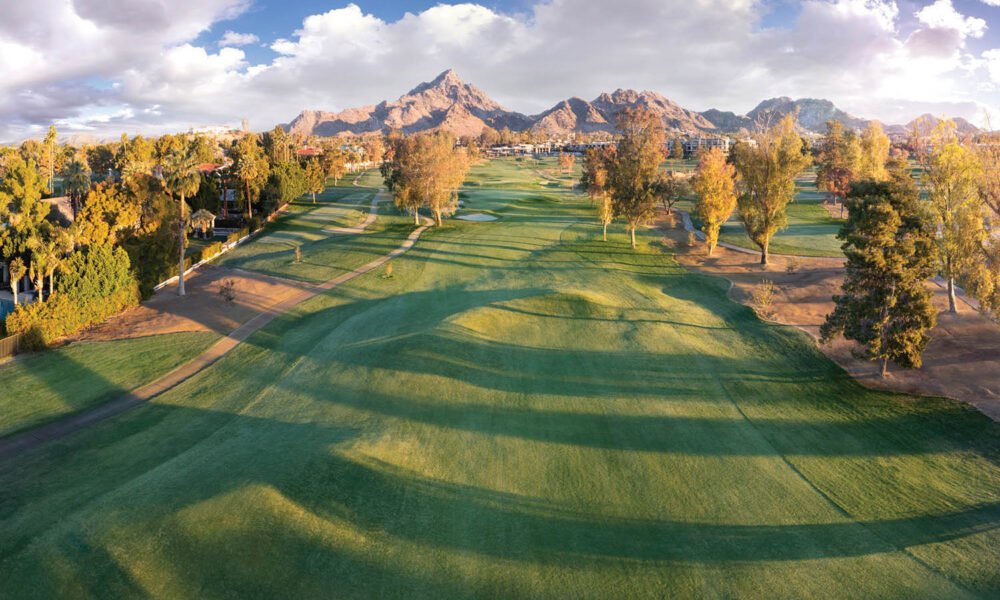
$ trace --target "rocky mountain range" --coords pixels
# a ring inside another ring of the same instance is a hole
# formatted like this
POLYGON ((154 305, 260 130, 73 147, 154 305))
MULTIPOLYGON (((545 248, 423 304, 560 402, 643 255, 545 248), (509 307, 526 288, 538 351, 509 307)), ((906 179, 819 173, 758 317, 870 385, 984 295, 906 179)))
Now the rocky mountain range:
MULTIPOLYGON (((746 115, 712 109, 701 113, 689 110, 655 92, 618 89, 611 93, 603 93, 591 101, 572 97, 537 115, 531 116, 507 110, 478 88, 463 81, 454 71, 448 70, 429 82, 421 84, 395 101, 334 112, 306 110, 284 127, 292 133, 324 137, 361 135, 399 129, 406 133, 442 129, 448 130, 459 136, 479 135, 485 127, 535 132, 555 136, 577 133, 614 132, 617 115, 626 108, 645 107, 661 117, 668 131, 687 134, 704 133, 735 133, 774 121, 789 113, 797 113, 799 125, 805 132, 824 133, 828 120, 838 120, 848 128, 859 129, 866 127, 869 121, 846 113, 827 100, 806 98, 797 100, 782 97, 765 100, 746 115)), ((921 131, 929 131, 939 120, 929 114, 904 125, 883 125, 889 134, 906 135, 916 124, 921 131)), ((954 119, 960 134, 975 133, 978 129, 965 119, 954 119)))

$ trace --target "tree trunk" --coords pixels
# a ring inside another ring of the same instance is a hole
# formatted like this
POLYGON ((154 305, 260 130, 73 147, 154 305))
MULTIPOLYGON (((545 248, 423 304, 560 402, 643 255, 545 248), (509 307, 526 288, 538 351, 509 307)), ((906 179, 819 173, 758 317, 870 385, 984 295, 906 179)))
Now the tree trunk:
POLYGON ((419 214, 419 209, 415 207, 414 212, 414 223, 415 227, 420 225, 419 214))
POLYGON ((37 300, 39 302, 44 302, 44 275, 40 273, 38 279, 34 282, 35 290, 36 288, 37 300))
POLYGON ((184 194, 181 194, 180 199, 179 237, 179 260, 178 283, 178 296, 185 296, 184 270, 185 256, 186 228, 184 216, 184 211, 185 201, 184 194))
POLYGON ((636 249, 636 241, 635 236, 636 226, 632 225, 630 228, 631 247, 633 250, 636 249))
POLYGON ((607 240, 607 222, 603 223, 603 241, 606 242, 607 240))
POLYGON ((709 257, 713 256, 715 248, 716 248, 716 244, 712 242, 708 242, 708 255, 709 257))
POLYGON ((316 193, 314 192, 312 192, 312 202, 315 206, 316 202, 316 193))
POLYGON ((54 271, 49 274, 49 295, 51 296, 54 292, 54 271))
POLYGON ((765 243, 762 247, 761 252, 761 257, 760 264, 764 266, 768 266, 768 257, 769 259, 768 253, 769 243, 765 243))
POLYGON ((437 210, 439 211, 435 211, 435 215, 437 223, 437 226, 440 227, 442 226, 442 216, 441 211, 437 210))
POLYGON ((252 211, 252 204, 250 196, 250 190, 249 181, 245 185, 245 189, 246 193, 245 198, 247 213, 247 219, 249 220, 253 218, 252 211))
POLYGON ((15 306, 18 304, 18 294, 19 282, 12 277, 11 278, 11 288, 12 286, 13 299, 15 306))
POLYGON ((882 360, 881 371, 881 378, 886 378, 888 371, 888 358, 883 358, 882 360))
MULTIPOLYGON (((949 312, 953 314, 957 314, 957 305, 954 278, 950 276, 947 281, 947 289, 949 305, 949 312)), ((949 261, 950 264, 950 258, 949 261)))

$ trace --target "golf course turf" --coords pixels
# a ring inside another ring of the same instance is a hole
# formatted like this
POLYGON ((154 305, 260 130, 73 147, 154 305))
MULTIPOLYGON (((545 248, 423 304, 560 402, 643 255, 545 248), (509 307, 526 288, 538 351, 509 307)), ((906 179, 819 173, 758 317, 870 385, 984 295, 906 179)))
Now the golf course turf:
MULTIPOLYGON (((540 176, 555 163, 505 160, 475 166, 461 195, 468 211, 498 217, 493 222, 446 221, 443 228, 430 228, 410 252, 393 260, 392 276, 378 269, 304 303, 260 331, 208 369, 145 405, 0 466, 0 597, 329 598, 696 598, 991 598, 1000 594, 1000 426, 959 402, 867 391, 821 354, 802 332, 760 322, 749 309, 728 300, 726 281, 687 272, 674 261, 655 230, 643 231, 635 252, 618 224, 603 243, 588 200, 568 188, 572 177, 540 176)), ((395 246, 377 235, 407 236, 405 218, 384 211, 371 234, 310 239, 295 278, 312 282, 351 268, 350 262, 395 246)), ((270 273, 281 269, 276 256, 256 255, 249 244, 238 266, 270 273)))

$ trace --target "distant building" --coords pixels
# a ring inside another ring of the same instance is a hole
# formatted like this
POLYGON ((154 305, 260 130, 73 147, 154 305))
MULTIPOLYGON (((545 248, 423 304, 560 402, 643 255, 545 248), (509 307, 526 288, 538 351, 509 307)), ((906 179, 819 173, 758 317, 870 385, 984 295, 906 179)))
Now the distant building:
MULTIPOLYGON (((681 140, 685 156, 695 156, 702 150, 707 150, 715 148, 719 148, 725 153, 729 152, 733 142, 730 138, 719 136, 714 136, 710 137, 693 137, 681 140)), ((676 141, 670 142, 672 150, 672 146, 676 141)))

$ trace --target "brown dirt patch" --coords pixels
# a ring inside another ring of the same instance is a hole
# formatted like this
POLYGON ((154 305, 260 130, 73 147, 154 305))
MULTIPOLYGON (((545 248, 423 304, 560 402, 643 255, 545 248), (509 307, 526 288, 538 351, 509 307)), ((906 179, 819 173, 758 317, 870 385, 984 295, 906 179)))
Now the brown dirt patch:
POLYGON ((825 201, 820 204, 829 214, 832 218, 840 220, 846 220, 846 209, 842 209, 841 204, 839 203, 825 201))
MULTIPOLYGON (((948 397, 971 404, 995 420, 1000 421, 1000 327, 960 300, 959 315, 948 315, 946 290, 929 282, 934 292, 934 301, 940 312, 937 325, 932 332, 932 340, 924 354, 924 366, 916 371, 891 367, 887 379, 880 378, 877 364, 852 357, 850 343, 842 339, 821 347, 822 351, 863 384, 873 388, 912 394, 948 397)), ((799 328, 818 340, 820 326, 833 307, 832 295, 839 291, 843 276, 843 260, 827 258, 793 258, 774 256, 766 270, 758 264, 760 257, 719 247, 712 257, 707 257, 703 243, 691 249, 686 245, 687 233, 681 229, 664 227, 668 243, 675 251, 678 262, 691 269, 725 278, 734 284, 729 294, 734 300, 747 304, 751 289, 765 277, 778 285, 774 308, 776 321, 799 328)))
POLYGON ((209 265, 205 265, 186 278, 186 294, 183 298, 176 295, 176 283, 165 287, 139 306, 117 315, 104 322, 77 335, 73 340, 108 340, 179 332, 206 331, 227 334, 269 307, 279 303, 309 286, 307 284, 240 270, 209 265), (232 303, 226 301, 219 293, 221 283, 229 278, 235 282, 236 297, 232 303))

